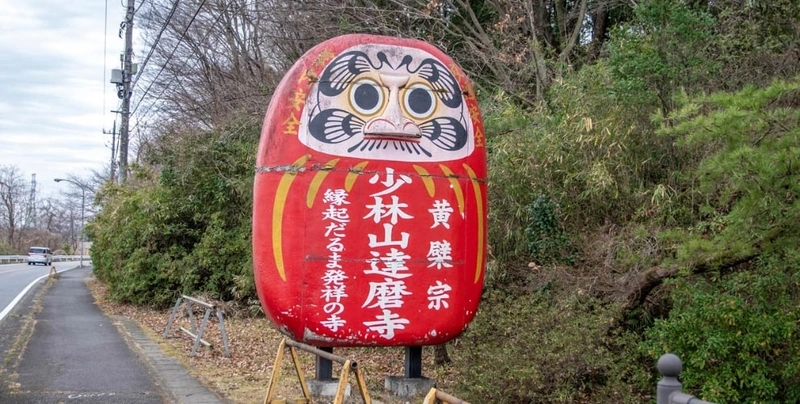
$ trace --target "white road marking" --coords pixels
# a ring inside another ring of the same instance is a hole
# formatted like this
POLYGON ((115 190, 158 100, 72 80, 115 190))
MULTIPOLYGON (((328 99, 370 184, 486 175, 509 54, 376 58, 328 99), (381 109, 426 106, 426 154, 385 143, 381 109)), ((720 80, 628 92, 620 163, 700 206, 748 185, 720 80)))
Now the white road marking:
MULTIPOLYGON (((34 285, 41 280, 49 276, 49 273, 36 279, 26 286, 9 304, 0 314, 0 321, 1 323, 4 319, 16 305, 33 286, 34 285)), ((61 270, 59 273, 68 271, 77 268, 77 267, 64 270, 61 270)))

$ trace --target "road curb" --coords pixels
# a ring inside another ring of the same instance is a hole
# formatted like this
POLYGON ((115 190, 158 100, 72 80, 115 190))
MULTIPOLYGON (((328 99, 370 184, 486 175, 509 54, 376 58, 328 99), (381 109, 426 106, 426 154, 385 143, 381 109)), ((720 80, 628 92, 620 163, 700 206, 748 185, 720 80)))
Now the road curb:
POLYGON ((148 336, 136 322, 126 317, 120 316, 113 316, 114 321, 129 344, 141 357, 146 365, 164 390, 176 404, 231 404, 231 402, 220 397, 190 374, 184 365, 173 357, 163 352, 160 346, 148 336))

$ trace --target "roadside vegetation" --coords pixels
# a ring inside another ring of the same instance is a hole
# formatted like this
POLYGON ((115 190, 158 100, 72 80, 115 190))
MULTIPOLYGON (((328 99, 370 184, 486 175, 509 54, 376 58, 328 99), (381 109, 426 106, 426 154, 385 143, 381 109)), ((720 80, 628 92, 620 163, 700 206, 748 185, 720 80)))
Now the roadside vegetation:
POLYGON ((225 303, 231 316, 263 320, 252 278, 250 221, 256 146, 270 95, 285 71, 305 50, 335 35, 356 32, 419 38, 436 44, 463 65, 476 85, 485 122, 489 160, 489 242, 491 250, 480 312, 464 334, 447 345, 452 362, 425 371, 446 378, 451 393, 473 403, 640 403, 651 399, 658 376, 654 365, 659 356, 670 351, 684 359, 683 390, 715 403, 787 403, 800 401, 800 9, 794 1, 602 0, 436 0, 260 2, 185 1, 170 15, 171 1, 152 0, 137 13, 147 43, 156 49, 143 78, 153 83, 139 101, 149 123, 136 141, 136 158, 126 184, 107 183, 95 196, 99 212, 89 226, 95 272, 113 301, 166 311, 180 294, 199 295, 225 303))
POLYGON ((66 180, 79 184, 69 184, 58 197, 50 196, 42 196, 34 175, 27 180, 18 166, 0 163, 0 255, 27 255, 30 247, 37 246, 49 248, 56 254, 78 255, 80 251, 81 231, 81 209, 85 208, 84 214, 90 218, 95 212, 95 207, 91 202, 93 189, 105 182, 106 178, 83 179, 68 175, 66 180), (81 187, 87 191, 84 197, 81 187), (85 197, 86 205, 82 205, 85 197))

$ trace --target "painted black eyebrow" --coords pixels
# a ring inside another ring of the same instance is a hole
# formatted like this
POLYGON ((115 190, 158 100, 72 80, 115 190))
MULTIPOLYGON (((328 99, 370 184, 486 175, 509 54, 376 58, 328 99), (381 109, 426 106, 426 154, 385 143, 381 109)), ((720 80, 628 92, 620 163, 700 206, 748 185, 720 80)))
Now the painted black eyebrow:
POLYGON ((437 60, 432 58, 425 58, 414 71, 410 67, 412 58, 408 55, 401 64, 402 67, 404 64, 409 72, 417 74, 430 83, 435 93, 439 94, 439 99, 447 106, 451 108, 456 108, 461 106, 462 102, 462 92, 456 79, 446 66, 437 60))
MULTIPOLYGON (((319 78, 319 91, 326 96, 335 96, 340 94, 362 74, 372 70, 380 69, 385 65, 394 68, 389 62, 384 52, 377 52, 378 65, 373 64, 368 55, 361 51, 349 51, 340 55, 331 62, 319 78)), ((424 79, 431 85, 432 91, 447 106, 453 108, 460 107, 463 100, 462 96, 467 94, 461 91, 459 84, 451 72, 438 60, 431 58, 424 58, 416 69, 410 68, 414 58, 410 55, 405 55, 397 68, 405 67, 408 73, 417 74, 424 79)))
POLYGON ((319 79, 319 91, 326 96, 335 96, 343 92, 348 85, 353 82, 356 77, 375 68, 371 63, 366 53, 359 51, 351 51, 342 54, 332 61, 326 68, 319 79))
MULTIPOLYGON (((436 88, 428 87, 423 89, 434 94, 439 94, 439 95, 443 94, 448 93, 448 90, 443 88, 436 88)), ((358 81, 358 77, 356 76, 351 80, 344 82, 340 82, 335 84, 341 86, 346 87, 351 85, 358 81)), ((379 83, 372 81, 376 87, 388 88, 388 87, 379 83)), ((403 85, 398 88, 404 89, 409 87, 411 87, 407 85, 403 85)), ((322 83, 324 82, 321 80, 314 81, 318 83, 322 83)), ((468 92, 463 92, 463 95, 468 95, 468 92)), ((328 81, 326 83, 330 84, 333 82, 328 81)))

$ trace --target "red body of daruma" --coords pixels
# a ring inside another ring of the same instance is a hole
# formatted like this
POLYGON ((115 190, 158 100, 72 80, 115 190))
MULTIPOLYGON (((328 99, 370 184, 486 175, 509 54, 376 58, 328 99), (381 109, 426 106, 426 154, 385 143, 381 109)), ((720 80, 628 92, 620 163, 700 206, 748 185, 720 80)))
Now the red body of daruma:
POLYGON ((266 114, 258 152, 254 189, 253 234, 254 273, 257 291, 264 310, 281 331, 296 340, 319 346, 414 346, 440 344, 458 336, 475 315, 482 290, 487 247, 486 158, 482 121, 472 86, 459 67, 451 59, 431 45, 415 40, 363 35, 350 35, 330 39, 307 52, 288 72, 276 90, 266 114))

